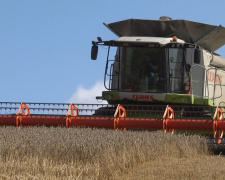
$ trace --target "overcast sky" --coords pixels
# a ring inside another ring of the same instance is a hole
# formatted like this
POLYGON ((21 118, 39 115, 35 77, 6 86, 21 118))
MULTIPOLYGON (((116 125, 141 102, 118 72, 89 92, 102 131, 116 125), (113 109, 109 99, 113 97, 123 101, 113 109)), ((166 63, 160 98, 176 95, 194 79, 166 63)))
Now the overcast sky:
MULTIPOLYGON (((220 25, 225 26, 224 10, 225 4, 225 0, 182 0, 115 0, 111 1, 101 0, 96 1, 92 0, 0 0, 0 63, 0 101, 39 102, 75 102, 91 103, 97 102, 94 97, 100 96, 103 89, 103 82, 106 54, 106 50, 102 48, 99 49, 98 61, 92 61, 90 57, 91 43, 97 36, 101 36, 103 40, 117 39, 117 37, 103 25, 103 22, 109 23, 131 18, 146 19, 159 19, 160 16, 168 16, 174 19, 183 19, 215 25, 220 25)), ((218 49, 217 52, 225 57, 225 47, 218 49)))

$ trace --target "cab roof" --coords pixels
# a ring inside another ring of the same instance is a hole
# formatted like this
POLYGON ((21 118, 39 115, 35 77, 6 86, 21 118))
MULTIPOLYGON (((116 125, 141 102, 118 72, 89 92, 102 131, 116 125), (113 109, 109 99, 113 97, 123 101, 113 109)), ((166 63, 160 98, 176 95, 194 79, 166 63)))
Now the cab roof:
POLYGON ((137 19, 128 19, 124 20, 107 24, 108 23, 104 23, 105 27, 106 26, 119 37, 127 36, 148 37, 170 37, 175 36, 180 39, 188 43, 196 44, 208 50, 213 52, 221 47, 225 44, 225 29, 222 25, 216 26, 192 21, 184 20, 173 20, 169 19, 165 20, 159 20, 137 19))

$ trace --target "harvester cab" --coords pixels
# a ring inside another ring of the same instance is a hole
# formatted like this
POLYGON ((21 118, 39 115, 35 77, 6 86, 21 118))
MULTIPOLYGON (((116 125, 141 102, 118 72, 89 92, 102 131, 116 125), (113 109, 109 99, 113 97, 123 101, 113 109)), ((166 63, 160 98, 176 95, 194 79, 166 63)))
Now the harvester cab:
POLYGON ((126 103, 131 103, 136 104, 140 103, 153 104, 182 104, 209 105, 213 106, 221 104, 225 98, 225 59, 213 52, 225 44, 225 28, 221 26, 217 26, 184 20, 173 20, 167 17, 163 17, 157 20, 130 19, 108 24, 104 23, 104 25, 117 35, 120 39, 116 40, 103 41, 99 36, 97 41, 93 41, 92 46, 91 59, 97 60, 98 46, 108 46, 108 51, 104 79, 105 88, 109 91, 103 91, 102 96, 96 98, 106 100, 109 104, 126 103))

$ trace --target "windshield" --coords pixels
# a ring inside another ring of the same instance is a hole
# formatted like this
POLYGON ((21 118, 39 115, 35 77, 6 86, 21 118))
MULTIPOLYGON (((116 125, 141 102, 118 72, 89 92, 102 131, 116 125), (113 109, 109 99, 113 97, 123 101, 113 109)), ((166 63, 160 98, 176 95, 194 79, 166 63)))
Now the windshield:
POLYGON ((165 48, 160 48, 138 47, 122 47, 121 56, 121 60, 122 62, 120 72, 121 72, 120 81, 120 90, 125 91, 149 92, 166 92, 166 63, 165 48))

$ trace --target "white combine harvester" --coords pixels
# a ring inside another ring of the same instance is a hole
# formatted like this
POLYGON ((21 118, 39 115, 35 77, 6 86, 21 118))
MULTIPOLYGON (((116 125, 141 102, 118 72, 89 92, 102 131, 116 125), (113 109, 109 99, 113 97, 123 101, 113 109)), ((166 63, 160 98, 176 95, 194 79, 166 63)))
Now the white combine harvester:
POLYGON ((98 46, 104 46, 108 47, 108 54, 106 59, 105 78, 105 86, 109 91, 102 91, 102 96, 96 98, 106 100, 109 104, 82 104, 50 103, 29 103, 7 102, 0 102, 0 125, 27 126, 35 126, 39 125, 52 126, 64 126, 69 127, 74 126, 97 127, 99 128, 161 130, 165 132, 171 131, 198 132, 202 132, 214 138, 212 143, 221 144, 225 144, 223 137, 223 133, 225 129, 224 111, 225 103, 225 59, 218 55, 215 51, 225 44, 225 28, 221 26, 217 26, 184 20, 173 20, 167 17, 163 17, 158 20, 129 19, 105 25, 120 38, 116 40, 103 41, 100 37, 97 41, 92 42, 92 51, 91 56, 93 60, 97 59, 98 46))

